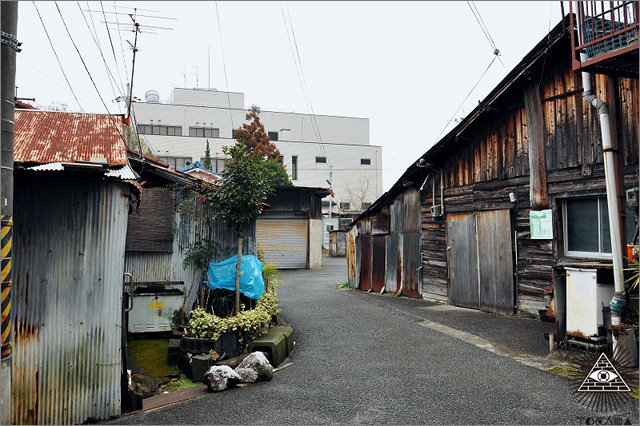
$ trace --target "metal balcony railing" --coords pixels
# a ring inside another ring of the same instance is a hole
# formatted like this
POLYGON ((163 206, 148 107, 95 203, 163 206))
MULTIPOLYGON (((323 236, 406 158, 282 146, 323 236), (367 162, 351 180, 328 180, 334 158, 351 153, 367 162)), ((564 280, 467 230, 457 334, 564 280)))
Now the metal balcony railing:
MULTIPOLYGON (((582 69, 597 64, 609 66, 622 63, 618 60, 612 61, 615 57, 619 59, 623 56, 635 51, 637 56, 638 44, 638 1, 570 1, 570 20, 571 28, 577 28, 577 33, 572 32, 573 66, 574 70, 582 69), (580 61, 580 52, 586 53, 587 60, 580 61)), ((629 66, 623 62, 622 66, 629 66)))

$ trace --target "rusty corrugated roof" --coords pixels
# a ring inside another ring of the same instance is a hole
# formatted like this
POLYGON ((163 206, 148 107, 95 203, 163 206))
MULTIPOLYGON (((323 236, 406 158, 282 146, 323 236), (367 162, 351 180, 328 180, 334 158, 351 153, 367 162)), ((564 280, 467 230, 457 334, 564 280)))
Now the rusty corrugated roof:
POLYGON ((45 164, 57 162, 89 162, 97 158, 105 158, 109 166, 121 166, 127 164, 127 155, 126 146, 121 137, 124 133, 121 115, 94 114, 27 110, 15 110, 14 161, 28 163, 45 164))

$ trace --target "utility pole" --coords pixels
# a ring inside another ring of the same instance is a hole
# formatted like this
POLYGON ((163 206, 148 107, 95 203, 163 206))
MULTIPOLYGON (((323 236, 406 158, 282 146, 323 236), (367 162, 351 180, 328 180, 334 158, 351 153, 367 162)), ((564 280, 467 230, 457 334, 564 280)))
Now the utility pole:
POLYGON ((0 262, 1 280, 1 355, 2 389, 0 395, 0 419, 2 424, 11 424, 12 390, 12 324, 11 307, 12 295, 11 291, 12 283, 12 255, 13 199, 13 154, 14 132, 15 92, 16 54, 20 50, 16 35, 17 31, 18 2, 2 1, 1 6, 0 26, 2 31, 1 58, 1 75, 0 96, 1 100, 0 181, 1 257, 0 262))
POLYGON ((130 124, 130 117, 132 101, 132 95, 134 78, 135 64, 136 54, 138 50, 137 47, 137 43, 138 35, 140 31, 139 27, 139 23, 136 22, 135 17, 136 9, 134 9, 134 14, 130 15, 131 19, 133 20, 135 36, 134 38, 133 51, 132 71, 131 76, 130 89, 128 98, 127 119, 128 124, 130 124))

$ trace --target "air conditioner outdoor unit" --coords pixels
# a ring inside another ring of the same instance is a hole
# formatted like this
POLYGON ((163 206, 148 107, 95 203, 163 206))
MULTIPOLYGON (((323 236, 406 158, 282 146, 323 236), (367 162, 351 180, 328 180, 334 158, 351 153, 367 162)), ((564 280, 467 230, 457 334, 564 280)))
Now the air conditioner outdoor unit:
POLYGON ((439 217, 443 215, 442 208, 442 206, 440 205, 432 205, 430 208, 431 213, 433 217, 439 217))

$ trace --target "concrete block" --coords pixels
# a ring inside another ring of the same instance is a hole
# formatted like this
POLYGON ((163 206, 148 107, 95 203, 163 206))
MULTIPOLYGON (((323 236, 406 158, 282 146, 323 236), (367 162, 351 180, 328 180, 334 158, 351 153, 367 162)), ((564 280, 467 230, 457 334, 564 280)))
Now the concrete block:
POLYGON ((191 358, 191 367, 192 375, 191 380, 195 382, 198 381, 203 383, 207 383, 205 376, 207 372, 215 363, 214 359, 208 355, 196 355, 191 358))
POLYGON ((287 342, 284 335, 279 332, 273 332, 273 329, 266 334, 256 339, 248 345, 248 351, 251 352, 261 351, 265 353, 269 359, 270 363, 274 367, 278 366, 287 357, 287 342))
POLYGON ((294 332, 292 326, 277 326, 272 328, 272 332, 282 334, 285 338, 287 345, 287 356, 290 356, 293 351, 294 347, 294 332))

